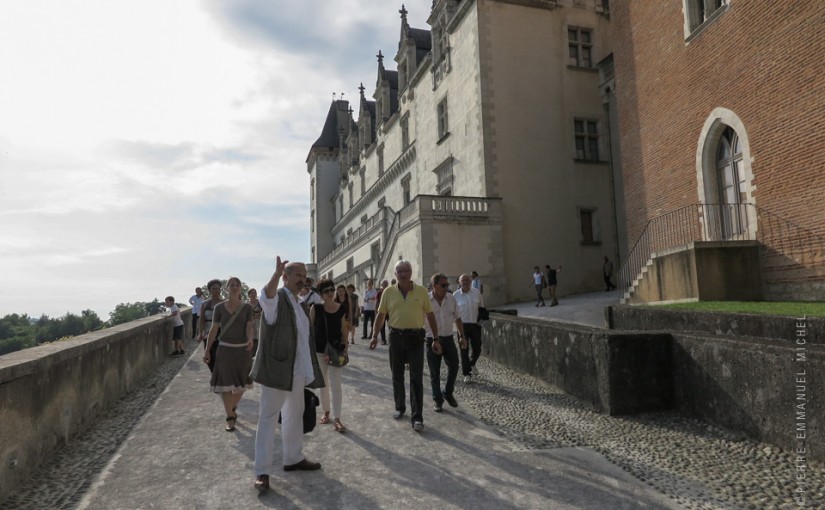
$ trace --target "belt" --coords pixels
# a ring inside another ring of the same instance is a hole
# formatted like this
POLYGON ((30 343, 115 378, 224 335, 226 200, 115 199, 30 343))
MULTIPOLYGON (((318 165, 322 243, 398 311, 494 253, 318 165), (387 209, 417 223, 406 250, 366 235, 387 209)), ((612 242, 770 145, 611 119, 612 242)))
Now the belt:
POLYGON ((391 333, 395 333, 401 335, 418 335, 423 332, 423 328, 418 328, 406 329, 396 328, 390 327, 391 333))
POLYGON ((237 344, 233 343, 221 342, 220 344, 219 342, 219 347, 239 348, 246 347, 247 347, 247 343, 237 344))

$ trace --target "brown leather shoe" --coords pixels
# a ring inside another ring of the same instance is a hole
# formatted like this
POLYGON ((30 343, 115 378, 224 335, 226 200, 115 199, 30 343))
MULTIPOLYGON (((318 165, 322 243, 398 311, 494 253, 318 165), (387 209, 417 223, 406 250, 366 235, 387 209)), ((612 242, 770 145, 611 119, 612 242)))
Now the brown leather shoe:
POLYGON ((284 471, 290 471, 299 470, 306 471, 317 470, 321 468, 321 464, 320 463, 308 461, 307 459, 303 459, 303 460, 295 464, 289 465, 284 465, 284 471))
POLYGON ((261 490, 267 490, 270 488, 269 475, 260 475, 256 477, 254 485, 256 489, 261 490))

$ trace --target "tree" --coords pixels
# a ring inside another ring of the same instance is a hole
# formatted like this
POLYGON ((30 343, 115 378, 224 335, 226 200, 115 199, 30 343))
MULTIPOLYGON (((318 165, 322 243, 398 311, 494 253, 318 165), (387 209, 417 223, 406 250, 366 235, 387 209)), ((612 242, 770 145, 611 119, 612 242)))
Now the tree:
MULTIPOLYGON (((228 279, 221 279, 221 300, 225 300, 228 299, 228 279)), ((250 288, 246 282, 241 281, 241 285, 242 289, 241 296, 242 301, 245 302, 248 300, 248 292, 250 288)), ((210 295, 208 291, 208 286, 205 284, 200 287, 204 290, 207 297, 210 295)), ((260 288, 259 293, 260 295, 260 288)))

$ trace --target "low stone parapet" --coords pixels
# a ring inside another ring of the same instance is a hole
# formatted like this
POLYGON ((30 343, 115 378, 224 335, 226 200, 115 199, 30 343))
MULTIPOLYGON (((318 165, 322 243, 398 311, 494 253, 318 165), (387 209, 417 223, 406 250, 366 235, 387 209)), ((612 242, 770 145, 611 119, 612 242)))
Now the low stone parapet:
MULTIPOLYGON (((605 314, 609 329, 635 331, 691 331, 737 337, 751 337, 768 338, 789 343, 795 343, 798 318, 778 315, 708 312, 687 310, 669 309, 652 306, 638 306, 617 305, 605 307, 605 314)), ((810 317, 805 319, 806 329, 806 343, 811 344, 825 344, 825 318, 810 317)))
POLYGON ((592 405, 598 411, 613 415, 671 409, 673 393, 670 362, 672 341, 669 335, 658 333, 618 333, 598 328, 493 313, 484 328, 484 353, 495 360, 513 369, 535 376, 592 405))
MULTIPOLYGON (((154 316, 77 337, 0 356, 0 475, 0 502, 15 487, 30 476, 63 445, 91 425, 105 409, 151 374, 172 349, 171 339, 173 326, 171 318, 154 316)), ((191 309, 181 310, 187 338, 191 337, 191 309)))

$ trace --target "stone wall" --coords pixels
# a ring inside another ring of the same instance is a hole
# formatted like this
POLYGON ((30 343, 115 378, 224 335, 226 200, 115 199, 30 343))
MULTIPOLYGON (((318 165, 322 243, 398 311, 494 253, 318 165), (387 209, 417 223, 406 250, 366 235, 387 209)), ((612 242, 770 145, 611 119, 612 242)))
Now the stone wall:
POLYGON ((658 333, 616 333, 608 330, 493 313, 484 328, 484 354, 509 367, 537 377, 588 403, 601 412, 613 415, 668 409, 672 406, 672 391, 670 374, 671 342, 669 336, 658 333))
MULTIPOLYGON (((598 411, 612 415, 671 409, 702 418, 792 452, 801 444, 797 434, 804 433, 808 459, 825 462, 825 407, 811 404, 816 397, 825 393, 825 348, 821 342, 819 319, 808 321, 807 342, 803 344, 804 358, 800 359, 800 345, 794 338, 796 324, 791 324, 788 340, 747 337, 732 338, 707 333, 672 333, 666 330, 694 327, 704 321, 670 315, 640 314, 636 317, 641 325, 664 326, 658 331, 618 331, 516 317, 493 313, 484 330, 484 355, 513 369, 535 376, 592 405, 598 411)), ((612 307, 612 325, 626 324, 630 321, 615 310, 639 312, 639 307, 612 307)), ((704 319, 706 329, 711 329, 724 318, 704 319)), ((758 326, 749 323, 745 331, 756 331, 758 326)), ((761 331, 773 331, 767 326, 761 331)))
MULTIPOLYGON (((11 353, 0 358, 0 436, 0 502, 17 485, 28 478, 58 449, 92 424, 105 409, 151 374, 172 349, 171 341, 173 324, 171 318, 154 316, 70 339, 11 353)), ((191 337, 191 308, 181 311, 185 326, 184 338, 191 337)))
MULTIPOLYGON (((619 305, 606 307, 605 311, 607 324, 610 329, 641 331, 660 331, 664 330, 701 332, 727 336, 768 338, 789 344, 795 343, 797 318, 785 316, 774 315, 734 313, 721 313, 636 306, 625 306, 619 305)), ((806 318, 807 344, 825 344, 825 318, 813 318, 806 318)))

